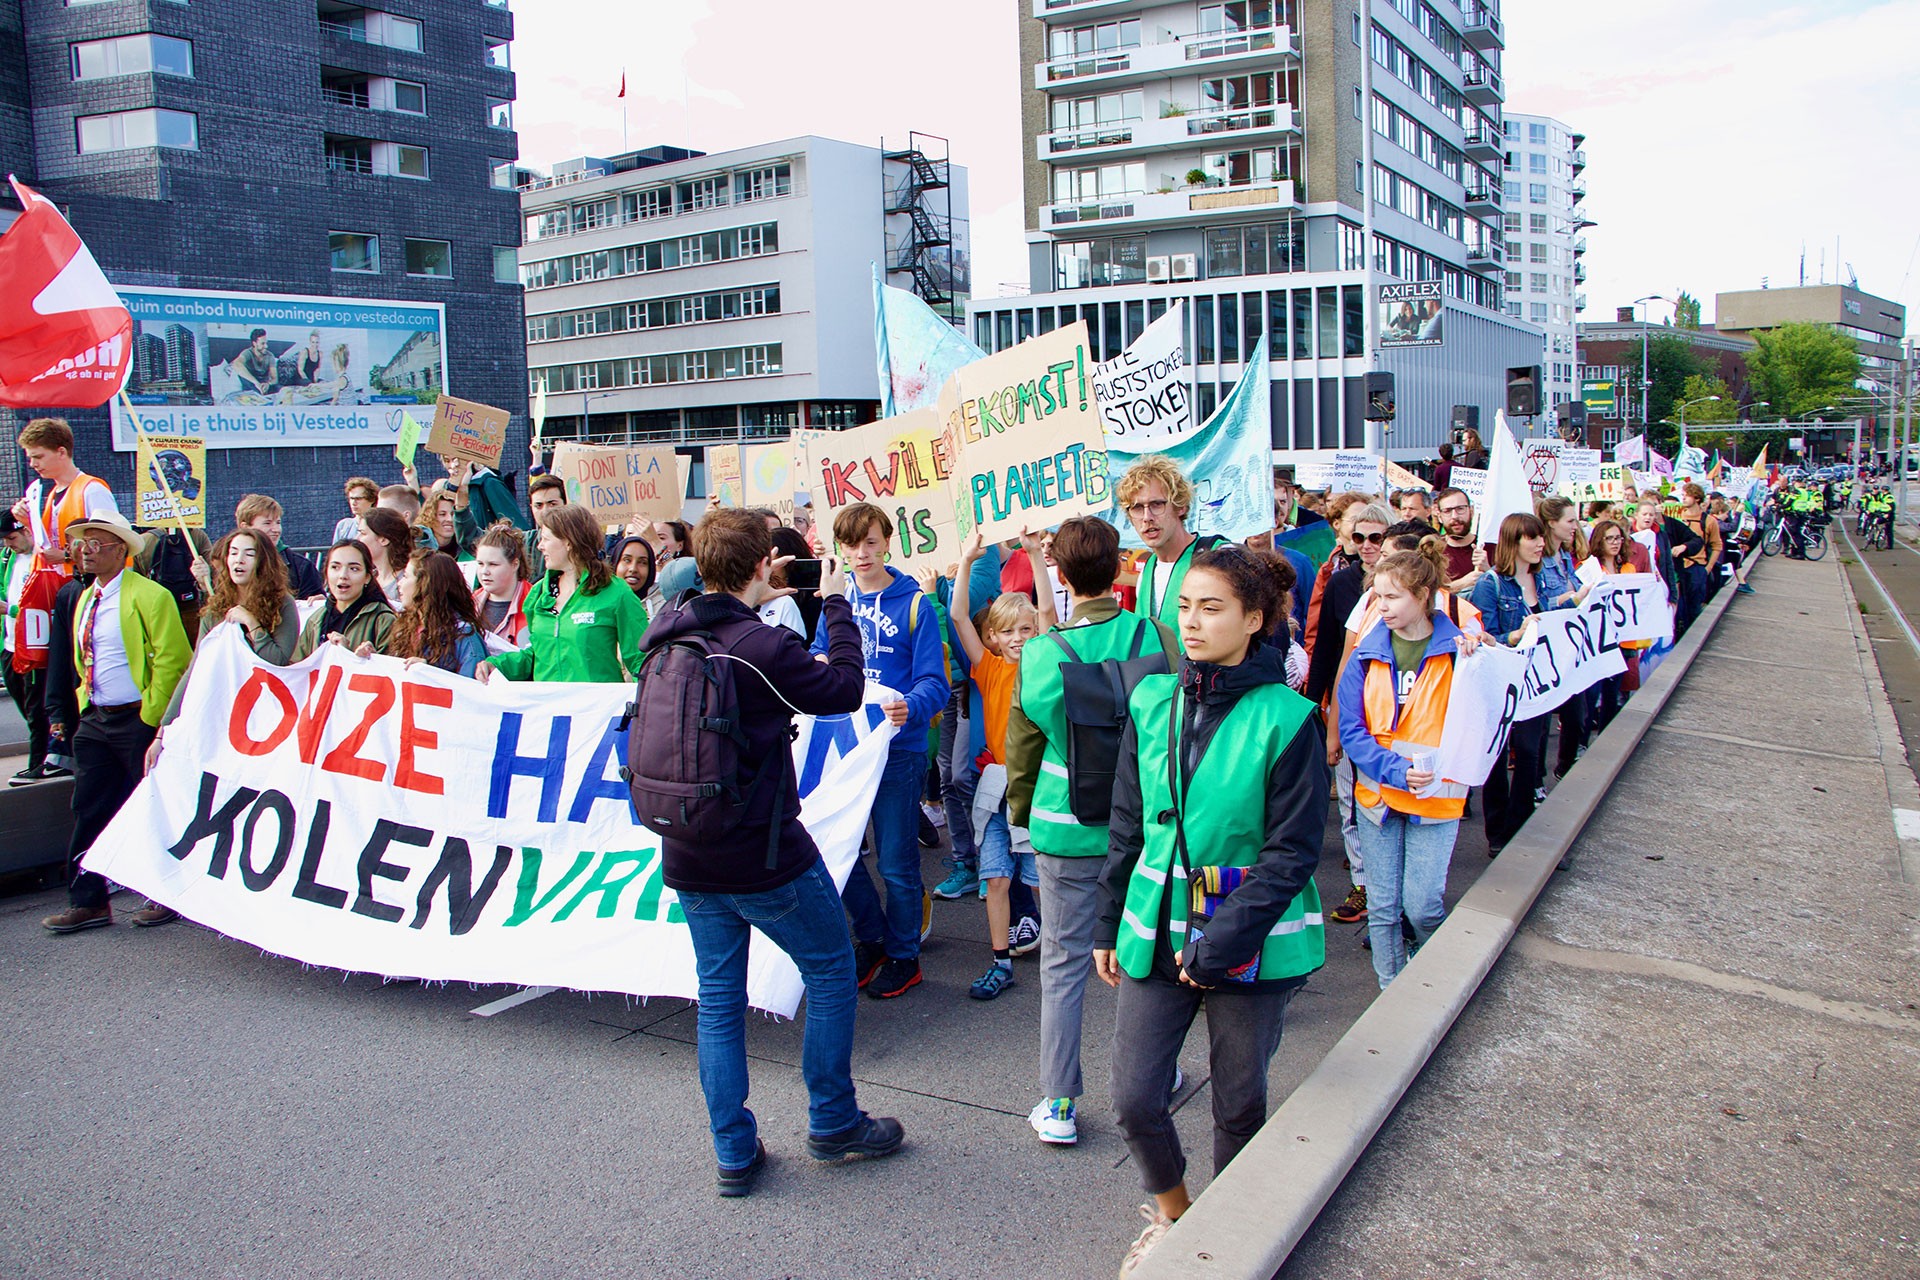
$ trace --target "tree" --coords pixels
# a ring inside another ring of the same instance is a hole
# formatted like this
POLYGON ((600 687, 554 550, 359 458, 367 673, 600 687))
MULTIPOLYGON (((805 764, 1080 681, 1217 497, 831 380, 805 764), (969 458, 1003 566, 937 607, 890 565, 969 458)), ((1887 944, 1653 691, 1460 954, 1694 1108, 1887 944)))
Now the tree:
POLYGON ((1855 383, 1860 373, 1860 358, 1853 340, 1825 323, 1793 322, 1755 334, 1757 346, 1747 356, 1757 417, 1800 419, 1815 416, 1828 407, 1842 405, 1856 394, 1855 383))
POLYGON ((1675 406, 1689 397, 1683 391, 1690 378, 1703 377, 1710 373, 1710 364, 1685 338, 1676 333, 1662 333, 1647 343, 1646 358, 1649 384, 1646 389, 1648 433, 1651 443, 1663 453, 1670 454, 1677 445, 1677 428, 1662 425, 1663 419, 1675 417, 1675 406))
MULTIPOLYGON (((1731 424, 1737 422, 1740 407, 1729 385, 1716 374, 1689 376, 1684 385, 1673 416, 1678 419, 1679 405, 1685 404, 1689 444, 1710 451, 1718 450, 1731 459, 1751 459, 1774 433, 1743 432, 1739 433, 1712 431, 1713 424, 1731 424), (1711 396, 1721 397, 1718 401, 1706 400, 1711 396)), ((1779 451, 1776 446, 1772 456, 1779 457, 1779 451)))
POLYGON ((1676 328, 1698 332, 1701 326, 1701 302, 1688 292, 1682 291, 1674 301, 1674 316, 1673 323, 1676 328))

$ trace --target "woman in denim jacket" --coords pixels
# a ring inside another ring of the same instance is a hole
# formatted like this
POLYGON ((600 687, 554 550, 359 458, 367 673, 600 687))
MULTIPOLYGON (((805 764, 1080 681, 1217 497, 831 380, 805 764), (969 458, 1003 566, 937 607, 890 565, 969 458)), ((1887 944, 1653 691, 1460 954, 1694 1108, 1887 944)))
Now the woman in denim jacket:
MULTIPOLYGON (((1572 607, 1583 601, 1589 588, 1578 579, 1575 566, 1588 555, 1588 547, 1580 524, 1577 504, 1565 497, 1553 496, 1539 498, 1535 508, 1546 535, 1546 552, 1537 571, 1543 609, 1572 607)), ((1573 766, 1586 742, 1586 696, 1574 695, 1556 710, 1560 731, 1555 777, 1564 776, 1573 766)))
MULTIPOLYGON (((1470 596, 1489 638, 1509 647, 1518 641, 1530 616, 1544 609, 1538 569, 1546 553, 1546 530, 1536 516, 1516 512, 1503 519, 1490 569, 1476 584, 1470 596)), ((1484 785, 1482 800, 1490 856, 1495 856, 1534 812, 1536 789, 1540 787, 1549 714, 1513 724, 1505 756, 1495 764, 1484 785)))

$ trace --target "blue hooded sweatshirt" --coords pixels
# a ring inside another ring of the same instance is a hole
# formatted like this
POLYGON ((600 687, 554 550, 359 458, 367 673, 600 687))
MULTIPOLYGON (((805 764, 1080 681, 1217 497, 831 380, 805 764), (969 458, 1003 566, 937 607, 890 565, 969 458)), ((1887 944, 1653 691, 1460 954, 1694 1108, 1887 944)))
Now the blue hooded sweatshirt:
MULTIPOLYGON (((847 597, 861 635, 866 678, 902 692, 909 714, 894 739, 892 751, 925 753, 930 720, 946 707, 951 691, 938 610, 929 602, 914 603, 921 593, 915 580, 889 565, 890 583, 878 592, 866 592, 850 581, 847 597)), ((825 631, 817 628, 811 648, 816 655, 827 652, 825 631)))

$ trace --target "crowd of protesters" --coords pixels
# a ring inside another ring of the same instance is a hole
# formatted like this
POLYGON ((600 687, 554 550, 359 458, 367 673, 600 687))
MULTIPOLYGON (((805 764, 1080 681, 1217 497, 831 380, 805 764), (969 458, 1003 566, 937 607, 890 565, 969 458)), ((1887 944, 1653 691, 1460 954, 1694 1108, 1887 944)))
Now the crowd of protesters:
MULTIPOLYGON (((39 480, 4 519, 8 686, 30 728, 29 758, 15 785, 74 775, 71 902, 43 924, 62 935, 112 924, 108 885, 78 861, 163 750, 205 636, 231 622, 263 662, 298 663, 330 643, 479 680, 630 682, 652 648, 697 629, 741 657, 742 776, 771 779, 752 826, 722 848, 664 842, 663 871, 684 907, 700 973, 699 1053, 723 1195, 748 1194, 767 1157, 746 1100, 745 945, 751 925, 792 955, 806 983, 810 1153, 820 1161, 891 1155, 904 1141, 900 1124, 859 1110, 850 1071, 856 993, 894 1001, 917 987, 935 899, 985 898, 984 970, 967 995, 992 1001, 1016 981, 1015 957, 1039 953, 1038 1101, 1028 1119, 1041 1142, 1076 1143, 1085 998, 1090 977, 1118 989, 1110 1100, 1151 1201, 1130 1268, 1187 1208, 1186 1161, 1171 1114, 1181 1046, 1205 1006, 1216 1172, 1259 1130, 1288 1001, 1327 960, 1325 923, 1359 925, 1383 990, 1442 921, 1448 872, 1473 797, 1433 768, 1457 659, 1483 643, 1515 645, 1538 613, 1579 603, 1605 574, 1659 574, 1684 632, 1739 565, 1757 538, 1752 516, 1697 483, 1585 507, 1551 495, 1482 529, 1466 492, 1446 484, 1392 494, 1307 493, 1280 479, 1274 531, 1240 543, 1189 529, 1194 486, 1167 457, 1145 457, 1114 481, 1117 506, 1145 553, 1130 557, 1114 524, 1083 516, 998 546, 973 536, 943 573, 893 566, 894 519, 865 503, 839 510, 829 527, 711 504, 697 525, 639 520, 610 534, 535 462, 525 509, 495 471, 454 460, 435 484, 351 477, 330 547, 313 559, 286 548, 277 501, 250 493, 218 540, 131 527, 105 484, 77 469, 67 424, 40 418, 18 440, 39 480), (896 692, 881 708, 896 730, 873 804, 865 862, 836 890, 799 818, 793 771, 758 767, 787 745, 790 716, 855 711, 870 680, 896 692), (1326 911, 1314 880, 1333 813, 1349 891, 1326 911), (947 828, 950 874, 929 887, 921 860, 947 828), (45 643, 29 643, 26 616, 45 614, 45 643), (1332 550, 1305 554, 1315 524, 1332 550)), ((1495 857, 1640 684, 1640 652, 1629 650, 1625 672, 1515 727, 1477 803, 1495 857)), ((178 917, 150 901, 131 920, 151 927, 178 917)))

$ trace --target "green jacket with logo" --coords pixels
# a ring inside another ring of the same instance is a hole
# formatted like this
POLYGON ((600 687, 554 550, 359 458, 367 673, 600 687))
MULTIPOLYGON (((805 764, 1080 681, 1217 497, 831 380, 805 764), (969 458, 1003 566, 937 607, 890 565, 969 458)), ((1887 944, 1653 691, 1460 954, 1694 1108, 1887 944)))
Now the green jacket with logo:
POLYGON ((644 607, 624 580, 614 576, 599 592, 585 593, 583 579, 566 601, 556 601, 560 572, 554 569, 537 581, 525 599, 526 646, 516 651, 492 656, 487 663, 512 680, 623 683, 638 669, 643 650, 641 640, 649 621, 644 607))
POLYGON ((1190 698, 1177 676, 1150 676, 1135 690, 1115 794, 1112 842, 1102 889, 1121 908, 1116 922, 1108 909, 1096 929, 1095 948, 1112 945, 1121 969, 1138 980, 1153 974, 1161 928, 1169 955, 1187 952, 1186 967, 1196 981, 1209 986, 1228 981, 1228 972, 1258 958, 1257 983, 1294 981, 1326 963, 1322 907, 1312 874, 1318 861, 1328 790, 1321 736, 1310 726, 1314 705, 1278 680, 1243 689, 1221 715, 1217 701, 1205 733, 1187 718, 1190 698), (1191 945, 1191 885, 1205 868, 1242 868, 1246 879, 1220 899, 1198 942, 1191 945), (1176 805, 1169 768, 1169 723, 1181 716, 1178 746, 1189 759, 1182 795, 1176 805), (1185 860, 1178 856, 1177 834, 1185 832, 1185 860))
MULTIPOLYGON (((1070 660, 1058 644, 1043 635, 1029 640, 1023 648, 1007 732, 1007 800, 1010 825, 1027 827, 1036 851, 1055 856, 1078 857, 1106 856, 1108 828, 1081 824, 1071 812, 1066 761, 1068 728, 1062 694, 1061 664, 1070 660)), ((1066 627, 1058 627, 1083 662, 1126 659, 1141 628, 1152 629, 1142 640, 1141 651, 1149 654, 1157 645, 1167 656, 1170 671, 1178 670, 1181 654, 1173 632, 1157 621, 1122 611, 1115 600, 1101 599, 1079 604, 1066 627)))

